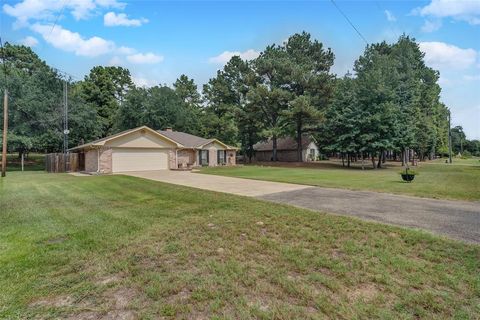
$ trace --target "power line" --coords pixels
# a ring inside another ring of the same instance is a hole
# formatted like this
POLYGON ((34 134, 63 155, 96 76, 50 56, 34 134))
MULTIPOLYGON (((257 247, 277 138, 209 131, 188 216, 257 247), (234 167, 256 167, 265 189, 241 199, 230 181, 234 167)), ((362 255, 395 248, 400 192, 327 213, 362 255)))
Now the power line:
POLYGON ((64 0, 60 11, 55 20, 51 30, 49 36, 50 37, 58 21, 60 16, 62 15, 67 2, 68 2, 68 0, 64 0))
POLYGON ((368 45, 368 41, 366 39, 361 33, 355 26, 348 17, 338 6, 334 0, 330 0, 331 2, 340 13, 346 20, 350 25, 356 32, 363 41, 368 45))

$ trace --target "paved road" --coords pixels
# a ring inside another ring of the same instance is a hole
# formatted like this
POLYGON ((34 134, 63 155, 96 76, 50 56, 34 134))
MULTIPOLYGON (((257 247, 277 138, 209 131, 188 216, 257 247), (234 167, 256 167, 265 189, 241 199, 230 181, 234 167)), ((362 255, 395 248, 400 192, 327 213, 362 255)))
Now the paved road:
POLYGON ((264 200, 292 205, 313 210, 351 216, 396 225, 419 228, 435 233, 468 242, 480 243, 480 202, 455 201, 428 199, 374 192, 352 191, 348 190, 305 186, 293 184, 263 181, 184 172, 162 170, 164 171, 134 172, 124 173, 133 176, 170 183, 203 189, 259 198, 264 200))
POLYGON ((311 187, 297 191, 282 192, 261 196, 262 199, 320 211, 348 215, 390 224, 419 228, 468 242, 480 243, 480 202, 473 202, 427 199, 374 192, 354 191, 339 189, 311 187))

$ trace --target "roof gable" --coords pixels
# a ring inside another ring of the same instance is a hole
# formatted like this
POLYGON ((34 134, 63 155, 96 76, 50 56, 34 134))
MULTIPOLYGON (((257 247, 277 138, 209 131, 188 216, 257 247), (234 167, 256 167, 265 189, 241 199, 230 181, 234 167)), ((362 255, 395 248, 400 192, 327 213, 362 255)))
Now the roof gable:
POLYGON ((183 146, 179 143, 146 126, 142 126, 132 129, 123 131, 119 133, 100 139, 69 149, 71 150, 75 150, 92 148, 97 147, 105 146, 106 144, 110 145, 113 143, 107 143, 114 140, 119 139, 128 135, 140 132, 144 132, 150 134, 155 137, 155 136, 166 141, 171 144, 177 147, 181 147, 183 146))
POLYGON ((178 143, 174 142, 170 139, 161 135, 156 132, 147 130, 137 130, 124 135, 113 138, 105 141, 104 145, 110 147, 137 148, 174 148, 178 147, 178 143))
POLYGON ((217 139, 210 139, 208 142, 198 146, 198 148, 202 148, 207 146, 211 144, 217 144, 221 146, 226 149, 234 149, 234 148, 222 142, 217 139))

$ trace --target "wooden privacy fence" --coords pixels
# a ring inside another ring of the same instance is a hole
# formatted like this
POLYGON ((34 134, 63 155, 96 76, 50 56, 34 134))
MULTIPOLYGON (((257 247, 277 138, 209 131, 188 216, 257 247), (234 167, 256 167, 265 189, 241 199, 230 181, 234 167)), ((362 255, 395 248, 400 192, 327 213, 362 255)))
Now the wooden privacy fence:
POLYGON ((71 153, 67 154, 59 153, 50 153, 45 156, 45 167, 47 172, 52 173, 70 172, 79 171, 80 167, 79 158, 79 153, 71 153))

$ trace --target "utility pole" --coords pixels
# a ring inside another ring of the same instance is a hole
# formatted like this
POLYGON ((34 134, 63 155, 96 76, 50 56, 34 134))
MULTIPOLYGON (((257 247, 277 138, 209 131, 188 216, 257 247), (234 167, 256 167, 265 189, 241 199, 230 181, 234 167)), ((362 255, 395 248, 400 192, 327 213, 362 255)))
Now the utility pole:
POLYGON ((449 109, 448 118, 448 126, 449 124, 448 133, 448 139, 449 157, 449 162, 451 165, 452 161, 452 149, 451 132, 451 113, 449 109))
POLYGON ((8 120, 8 91, 5 87, 4 92, 4 107, 3 112, 4 110, 3 117, 3 130, 2 151, 2 165, 1 172, 2 170, 1 176, 4 177, 6 176, 6 171, 7 161, 6 156, 7 158, 7 142, 8 120))
POLYGON ((68 85, 66 80, 64 80, 63 93, 64 93, 63 97, 64 113, 64 132, 63 130, 64 136, 64 144, 63 148, 64 158, 64 169, 65 173, 67 170, 68 140, 69 129, 68 128, 68 85))

